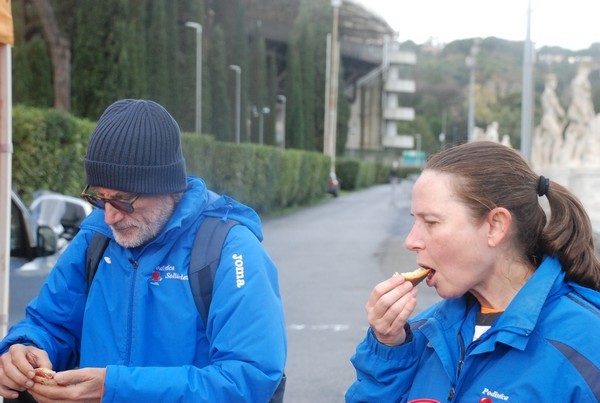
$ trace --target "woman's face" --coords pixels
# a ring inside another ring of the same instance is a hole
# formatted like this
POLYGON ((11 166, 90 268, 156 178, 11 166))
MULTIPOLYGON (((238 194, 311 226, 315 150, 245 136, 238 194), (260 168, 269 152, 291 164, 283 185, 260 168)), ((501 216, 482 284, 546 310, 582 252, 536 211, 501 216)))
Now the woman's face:
POLYGON ((470 214, 465 204, 459 200, 452 187, 452 175, 433 171, 424 171, 416 182, 413 189, 411 214, 416 218, 412 228, 404 243, 408 249, 417 252, 417 262, 419 266, 433 269, 427 280, 428 285, 434 287, 442 298, 458 298, 470 290, 485 289, 489 274, 493 267, 495 254, 488 246, 488 225, 486 221, 477 222, 470 214))

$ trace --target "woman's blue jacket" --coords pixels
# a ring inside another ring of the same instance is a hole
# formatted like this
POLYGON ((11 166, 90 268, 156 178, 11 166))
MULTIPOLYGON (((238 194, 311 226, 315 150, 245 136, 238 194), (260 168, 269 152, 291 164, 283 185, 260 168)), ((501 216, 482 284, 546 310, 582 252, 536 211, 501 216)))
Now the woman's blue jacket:
POLYGON ((410 321, 410 339, 401 346, 391 347, 379 343, 370 328, 366 339, 358 346, 352 361, 357 373, 357 379, 346 393, 346 402, 405 402, 421 398, 428 398, 443 402, 600 402, 600 293, 566 281, 558 259, 546 258, 540 266, 489 330, 475 342, 471 342, 474 332, 475 316, 480 307, 470 294, 459 299, 445 300, 426 310, 410 321))

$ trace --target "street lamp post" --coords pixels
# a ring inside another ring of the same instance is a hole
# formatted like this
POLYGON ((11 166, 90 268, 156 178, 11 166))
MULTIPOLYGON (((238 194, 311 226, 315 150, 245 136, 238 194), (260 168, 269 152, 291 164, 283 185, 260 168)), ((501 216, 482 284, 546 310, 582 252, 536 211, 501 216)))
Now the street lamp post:
POLYGON ((195 22, 186 22, 185 25, 196 30, 196 118, 195 129, 196 133, 201 133, 202 104, 202 27, 199 23, 195 22))
POLYGON ((324 143, 324 154, 331 156, 331 163, 330 172, 335 173, 336 142, 337 108, 339 61, 339 47, 338 38, 339 10, 342 0, 332 0, 331 4, 333 8, 333 23, 331 36, 328 39, 327 84, 325 112, 324 143))
POLYGON ((524 46, 523 68, 522 87, 522 92, 521 139, 520 143, 522 156, 529 162, 531 158, 532 130, 533 110, 534 103, 533 100, 533 65, 532 61, 533 57, 533 45, 531 39, 531 0, 529 0, 528 5, 526 38, 524 46))
POLYGON ((241 117, 240 113, 241 109, 241 70, 240 66, 236 65, 231 65, 229 66, 236 74, 236 105, 235 114, 236 118, 235 127, 235 135, 236 143, 239 144, 240 142, 240 121, 241 117))
POLYGON ((286 96, 284 95, 278 95, 277 97, 280 102, 281 106, 281 131, 280 129, 281 137, 281 148, 285 149, 286 131, 286 96))
POLYGON ((422 138, 421 134, 417 133, 416 135, 415 133, 416 143, 416 149, 417 151, 421 151, 422 145, 422 138))
POLYGON ((270 109, 271 108, 264 106, 260 112, 259 117, 259 144, 264 144, 264 115, 270 113, 270 109))
POLYGON ((475 39, 470 51, 470 55, 466 59, 466 65, 470 70, 469 93, 468 127, 468 142, 474 141, 475 117, 474 119, 475 109, 475 98, 474 94, 475 80, 475 73, 477 61, 476 59, 479 52, 479 40, 475 39))

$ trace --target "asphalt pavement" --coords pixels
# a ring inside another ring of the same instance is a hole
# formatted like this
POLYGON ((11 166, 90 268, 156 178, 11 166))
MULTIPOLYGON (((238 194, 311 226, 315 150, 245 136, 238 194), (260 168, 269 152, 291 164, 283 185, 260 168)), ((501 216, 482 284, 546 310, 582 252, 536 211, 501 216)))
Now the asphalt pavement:
MULTIPOLYGON (((373 287, 397 271, 408 271, 415 268, 416 254, 405 249, 403 242, 410 229, 413 220, 409 213, 412 182, 405 180, 394 187, 386 184, 325 199, 320 204, 278 217, 264 220, 264 244, 279 269, 280 286, 285 310, 288 338, 287 384, 285 398, 286 403, 320 403, 343 402, 345 392, 356 377, 350 359, 357 345, 365 336, 368 326, 366 320, 365 305, 373 287)), ((26 303, 35 296, 53 262, 46 258, 40 258, 16 271, 11 270, 11 325, 23 316, 26 303)), ((421 283, 417 312, 439 300, 435 291, 421 283)))
MULTIPOLYGON (((356 378, 350 359, 357 345, 365 336, 368 326, 366 320, 365 305, 373 287, 397 271, 409 271, 415 268, 416 255, 404 248, 404 240, 410 229, 413 220, 410 214, 410 199, 412 182, 406 180, 393 187, 387 184, 345 194, 337 198, 331 198, 316 206, 305 208, 285 216, 264 220, 264 245, 280 270, 280 283, 286 318, 288 337, 288 349, 286 403, 317 402, 344 402, 344 392, 356 378)), ((418 312, 439 300, 435 291, 422 283, 417 308, 418 312)))

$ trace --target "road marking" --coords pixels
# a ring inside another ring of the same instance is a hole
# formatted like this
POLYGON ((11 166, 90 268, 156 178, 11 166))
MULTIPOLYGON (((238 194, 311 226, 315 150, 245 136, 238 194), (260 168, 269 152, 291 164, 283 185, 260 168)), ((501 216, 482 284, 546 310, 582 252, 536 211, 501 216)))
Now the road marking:
MULTIPOLYGON (((326 331, 341 332, 346 331, 353 330, 351 326, 346 324, 315 324, 311 325, 303 324, 291 324, 287 326, 288 330, 299 331, 311 330, 314 331, 326 331)), ((369 328, 361 325, 360 330, 365 331, 369 328)))

